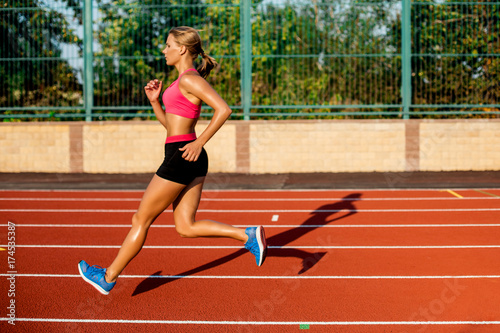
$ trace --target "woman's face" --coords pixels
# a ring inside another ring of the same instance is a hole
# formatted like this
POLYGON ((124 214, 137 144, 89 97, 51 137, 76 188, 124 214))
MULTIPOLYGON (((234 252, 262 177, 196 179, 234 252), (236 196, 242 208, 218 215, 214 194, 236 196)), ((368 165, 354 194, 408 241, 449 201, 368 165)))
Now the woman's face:
POLYGON ((166 61, 167 65, 175 65, 179 60, 181 56, 180 51, 181 53, 181 48, 177 43, 172 35, 169 35, 166 42, 166 46, 162 52, 165 56, 166 61))

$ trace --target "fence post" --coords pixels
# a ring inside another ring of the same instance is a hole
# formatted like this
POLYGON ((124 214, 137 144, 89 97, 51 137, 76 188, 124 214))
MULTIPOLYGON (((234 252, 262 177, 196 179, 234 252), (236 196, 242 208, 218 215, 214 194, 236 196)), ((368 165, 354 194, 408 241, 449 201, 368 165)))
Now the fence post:
POLYGON ((250 120, 250 111, 252 100, 252 37, 251 14, 251 0, 240 0, 240 57, 241 79, 241 100, 244 118, 244 120, 250 120))
POLYGON ((402 42, 401 46, 402 66, 402 85, 401 89, 403 110, 403 119, 409 119, 411 100, 412 99, 411 92, 411 36, 411 0, 402 0, 401 34, 402 42))
POLYGON ((93 34, 92 25, 93 21, 92 14, 92 0, 85 0, 84 5, 84 79, 84 103, 86 116, 85 117, 86 121, 92 121, 92 113, 94 93, 93 82, 93 34))

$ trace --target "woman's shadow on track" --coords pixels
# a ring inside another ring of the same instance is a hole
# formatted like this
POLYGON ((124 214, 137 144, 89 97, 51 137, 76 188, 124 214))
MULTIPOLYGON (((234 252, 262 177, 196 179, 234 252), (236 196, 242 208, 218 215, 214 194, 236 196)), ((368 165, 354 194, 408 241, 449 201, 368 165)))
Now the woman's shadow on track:
MULTIPOLYGON (((268 246, 272 246, 268 251, 267 257, 295 257, 302 260, 302 266, 298 274, 302 274, 311 268, 326 255, 326 252, 311 253, 299 249, 289 248, 283 249, 283 247, 318 228, 345 218, 357 213, 354 203, 361 198, 362 193, 353 193, 346 196, 339 201, 321 206, 310 213, 313 215, 297 227, 283 232, 267 238, 268 246), (332 215, 340 214, 345 211, 346 214, 331 218, 332 215)), ((144 280, 137 286, 132 295, 133 296, 155 289, 163 285, 181 278, 187 276, 193 275, 226 263, 243 255, 249 252, 243 248, 233 253, 193 269, 184 272, 174 276, 161 276, 162 271, 156 272, 144 280)), ((317 241, 323 245, 329 245, 330 241, 330 237, 324 238, 318 236, 317 241)))

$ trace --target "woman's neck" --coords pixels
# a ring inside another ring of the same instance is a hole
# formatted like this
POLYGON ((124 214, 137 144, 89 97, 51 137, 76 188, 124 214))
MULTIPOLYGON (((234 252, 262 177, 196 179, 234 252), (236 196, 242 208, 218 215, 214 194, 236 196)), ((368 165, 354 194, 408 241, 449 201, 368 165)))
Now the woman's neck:
POLYGON ((185 61, 177 64, 175 66, 179 74, 183 73, 184 72, 189 69, 194 68, 194 66, 193 61, 185 61))

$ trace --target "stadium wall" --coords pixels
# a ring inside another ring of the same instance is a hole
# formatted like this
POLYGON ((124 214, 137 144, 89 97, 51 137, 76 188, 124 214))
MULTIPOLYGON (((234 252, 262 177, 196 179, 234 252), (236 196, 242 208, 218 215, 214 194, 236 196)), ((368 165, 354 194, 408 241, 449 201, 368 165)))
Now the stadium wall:
MULTIPOLYGON (((412 120, 348 120, 228 121, 205 147, 210 156, 210 172, 259 174, 266 173, 334 172, 393 172, 416 171, 473 171, 500 170, 500 119, 492 119, 412 120)), ((165 129, 155 121, 108 122, 54 122, 0 123, 0 172, 115 173, 153 173, 162 160, 165 129)), ((200 121, 196 129, 197 133, 201 133, 207 125, 207 121, 200 121)))

